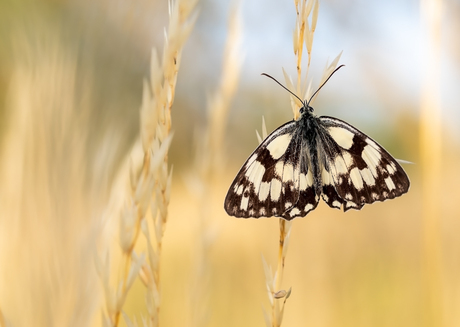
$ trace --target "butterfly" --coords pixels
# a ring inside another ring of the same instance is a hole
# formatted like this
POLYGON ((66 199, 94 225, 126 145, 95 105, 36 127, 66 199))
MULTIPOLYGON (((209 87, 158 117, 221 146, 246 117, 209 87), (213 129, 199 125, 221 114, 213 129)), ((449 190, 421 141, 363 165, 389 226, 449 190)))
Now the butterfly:
MULTIPOLYGON (((410 184, 409 178, 397 160, 373 139, 349 124, 339 119, 326 116, 317 116, 313 114, 314 110, 309 104, 315 95, 342 65, 334 70, 308 101, 303 101, 294 94, 302 103, 299 118, 284 124, 268 135, 249 157, 236 176, 227 193, 223 207, 229 215, 242 218, 279 217, 289 220, 298 217, 303 217, 316 208, 321 198, 332 208, 347 210, 352 209, 360 210, 365 204, 392 199, 408 192, 410 184)), ((275 81, 290 92, 287 88, 275 81)))

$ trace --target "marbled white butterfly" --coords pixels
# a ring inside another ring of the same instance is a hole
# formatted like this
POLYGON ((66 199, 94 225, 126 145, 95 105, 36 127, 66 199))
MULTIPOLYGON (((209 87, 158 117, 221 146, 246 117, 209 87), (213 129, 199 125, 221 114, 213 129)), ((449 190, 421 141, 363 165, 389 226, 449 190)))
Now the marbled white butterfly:
POLYGON ((339 209, 343 207, 344 211, 351 209, 361 209, 364 205, 400 196, 408 191, 410 184, 408 176, 400 165, 382 146, 360 131, 340 119, 324 116, 318 117, 313 114, 313 108, 309 106, 310 101, 327 81, 342 65, 336 69, 312 96, 308 102, 300 100, 303 105, 298 119, 286 123, 275 130, 258 146, 241 168, 229 189, 224 204, 226 212, 232 216, 247 218, 269 217, 274 216, 290 220, 296 217, 303 217, 316 208, 321 197, 330 207, 339 209))

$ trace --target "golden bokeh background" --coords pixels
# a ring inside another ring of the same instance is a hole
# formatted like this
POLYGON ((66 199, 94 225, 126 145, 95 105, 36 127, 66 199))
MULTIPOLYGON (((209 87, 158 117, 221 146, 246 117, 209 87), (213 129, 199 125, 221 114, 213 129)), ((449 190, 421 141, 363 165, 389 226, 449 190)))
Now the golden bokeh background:
MULTIPOLYGON (((411 180, 410 192, 400 198, 344 213, 321 204, 314 212, 293 222, 282 287, 293 291, 286 304, 282 326, 460 326, 460 168, 459 99, 457 89, 460 84, 460 5, 454 1, 431 0, 376 3, 356 1, 321 0, 309 75, 315 88, 325 65, 343 50, 340 62, 346 65, 324 87, 313 105, 317 114, 341 118, 374 138, 396 157, 414 163, 403 165, 411 180)), ((134 160, 131 149, 138 137, 143 81, 149 79, 152 47, 161 55, 168 22, 168 2, 155 0, 125 1, 53 1, 1 0, 0 11, 0 326, 100 326, 106 299, 95 262, 100 258, 111 257, 110 274, 118 275, 120 209, 124 201, 120 177, 134 160)), ((206 151, 203 138, 212 123, 208 117, 209 104, 220 80, 229 19, 235 2, 199 0, 195 26, 183 50, 172 112, 173 141, 169 154, 169 163, 174 166, 172 192, 161 257, 161 303, 160 326, 264 326, 262 307, 269 311, 262 257, 276 270, 279 231, 277 219, 237 219, 227 216, 222 206, 225 194, 240 166, 258 144, 254 130, 260 130, 263 115, 269 132, 293 117, 287 93, 260 73, 266 72, 284 82, 281 67, 295 78, 295 59, 291 45, 296 12, 293 1, 240 1, 239 6, 242 41, 236 55, 241 63, 237 91, 230 101, 218 154, 218 167, 210 176, 199 155, 206 151)), ((143 283, 137 278, 123 308, 126 316, 140 325, 147 313, 143 283)), ((145 252, 145 240, 138 241, 136 253, 145 252)))

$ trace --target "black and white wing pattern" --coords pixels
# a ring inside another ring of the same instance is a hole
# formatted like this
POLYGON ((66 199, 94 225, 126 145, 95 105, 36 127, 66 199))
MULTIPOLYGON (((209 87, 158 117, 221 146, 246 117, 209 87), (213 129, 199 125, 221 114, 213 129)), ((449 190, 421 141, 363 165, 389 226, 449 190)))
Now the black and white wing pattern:
POLYGON ((312 114, 314 109, 305 104, 301 111, 301 117, 296 121, 286 123, 270 134, 251 155, 238 173, 227 194, 224 206, 227 214, 238 217, 250 218, 277 216, 288 220, 298 217, 302 217, 317 207, 320 197, 332 208, 343 208, 345 212, 350 209, 361 209, 364 205, 397 197, 407 192, 410 185, 409 179, 401 166, 386 150, 365 134, 341 120, 330 117, 317 117, 312 114))
POLYGON ((320 125, 319 132, 320 145, 318 150, 322 177, 322 199, 331 207, 340 209, 343 205, 344 211, 351 209, 361 209, 363 205, 395 198, 407 192, 410 185, 409 179, 401 166, 385 149, 365 134, 343 121, 336 118, 323 116, 319 118, 320 125))
POLYGON ((297 216, 304 216, 318 205, 319 199, 319 194, 315 193, 314 179, 310 165, 305 160, 305 145, 296 120, 283 125, 270 134, 251 155, 241 168, 230 188, 226 197, 224 206, 227 213, 233 216, 246 218, 251 217, 265 217, 276 216, 291 219, 297 216))

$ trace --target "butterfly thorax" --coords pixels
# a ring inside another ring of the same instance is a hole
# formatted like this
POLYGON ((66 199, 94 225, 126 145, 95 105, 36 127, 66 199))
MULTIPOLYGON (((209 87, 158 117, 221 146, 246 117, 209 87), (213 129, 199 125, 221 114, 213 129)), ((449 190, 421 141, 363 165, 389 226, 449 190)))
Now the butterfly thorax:
POLYGON ((304 151, 303 156, 305 156, 304 161, 311 163, 310 168, 314 177, 315 184, 314 187, 317 194, 321 194, 321 170, 318 149, 320 149, 318 145, 318 138, 321 133, 320 121, 318 117, 313 114, 313 108, 307 105, 300 109, 301 116, 298 121, 298 130, 301 134, 302 142, 304 151))
POLYGON ((316 131, 318 127, 318 121, 317 117, 313 113, 313 108, 309 106, 303 106, 300 110, 300 114, 301 114, 300 118, 298 120, 298 125, 304 133, 306 133, 305 137, 311 137, 316 131))

